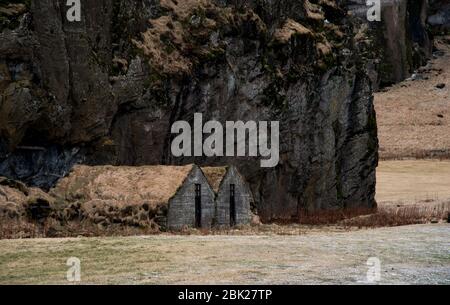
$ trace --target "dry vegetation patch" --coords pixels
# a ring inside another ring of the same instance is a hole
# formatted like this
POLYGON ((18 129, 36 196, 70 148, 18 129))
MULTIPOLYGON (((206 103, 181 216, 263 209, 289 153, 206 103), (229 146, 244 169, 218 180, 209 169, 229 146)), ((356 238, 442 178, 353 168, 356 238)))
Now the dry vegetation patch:
POLYGON ((225 8, 219 7, 210 0, 189 0, 183 1, 161 0, 159 5, 166 10, 167 14, 155 19, 149 20, 149 29, 141 34, 141 39, 134 39, 133 42, 137 48, 141 50, 148 60, 150 65, 158 71, 164 74, 177 75, 190 74, 194 66, 201 61, 207 61, 224 53, 224 46, 220 39, 222 34, 241 27, 245 24, 249 25, 257 36, 266 31, 265 23, 252 11, 239 12, 229 7, 225 8))
POLYGON ((99 166, 95 167, 87 166, 75 166, 69 176, 61 180, 54 189, 50 190, 52 195, 70 202, 87 202, 93 200, 104 200, 113 201, 122 206, 148 204, 151 208, 155 208, 162 204, 167 203, 171 197, 175 194, 179 187, 192 169, 192 165, 186 166, 153 166, 131 167, 122 166, 118 167, 110 166, 99 166))
POLYGON ((280 28, 275 31, 274 36, 274 40, 280 43, 285 43, 289 42, 291 38, 295 35, 303 36, 301 35, 309 36, 313 36, 313 35, 312 31, 299 23, 291 19, 287 19, 284 25, 280 28))
POLYGON ((215 193, 218 193, 220 186, 221 183, 225 175, 226 175, 227 169, 226 167, 202 167, 202 171, 203 171, 208 181, 215 193))
POLYGON ((450 199, 450 162, 445 160, 444 161, 434 160, 405 160, 401 161, 381 161, 377 170, 377 190, 376 199, 379 203, 388 202, 396 202, 400 201, 414 203, 425 200, 436 201, 450 199))
POLYGON ((424 158, 437 158, 446 159, 450 158, 450 67, 450 45, 442 38, 436 38, 436 44, 439 51, 434 59, 426 66, 418 69, 411 78, 375 94, 375 106, 377 114, 378 128, 378 134, 380 142, 380 155, 381 159, 424 158), (443 83, 444 87, 438 88, 443 83))
MULTIPOLYGON (((300 4, 303 25, 297 20, 288 18, 277 28, 272 30, 248 5, 224 6, 216 5, 212 0, 188 0, 184 1, 166 0, 161 0, 160 5, 163 10, 163 15, 148 21, 148 29, 142 33, 140 37, 132 40, 133 44, 140 50, 148 61, 154 72, 164 75, 180 76, 192 74, 196 66, 206 63, 225 59, 228 47, 232 38, 252 40, 260 42, 261 48, 285 45, 292 41, 294 37, 308 37, 312 46, 316 52, 315 56, 322 60, 319 65, 324 65, 331 53, 335 43, 341 43, 344 36, 340 30, 344 27, 329 22, 325 23, 325 10, 332 11, 332 15, 343 13, 334 1, 321 1, 317 4, 306 1, 300 4)), ((294 44, 305 44, 302 42, 295 42, 294 44)))
POLYGON ((450 269, 448 231, 450 226, 438 224, 347 231, 327 230, 316 230, 293 236, 284 236, 268 234, 257 236, 253 235, 233 236, 218 235, 210 236, 177 236, 169 235, 103 238, 40 239, 16 240, 0 240, 0 284, 71 284, 66 281, 67 259, 74 256, 80 258, 82 266, 81 284, 355 284, 367 281, 367 259, 374 255, 382 261, 382 284, 449 284, 450 269))

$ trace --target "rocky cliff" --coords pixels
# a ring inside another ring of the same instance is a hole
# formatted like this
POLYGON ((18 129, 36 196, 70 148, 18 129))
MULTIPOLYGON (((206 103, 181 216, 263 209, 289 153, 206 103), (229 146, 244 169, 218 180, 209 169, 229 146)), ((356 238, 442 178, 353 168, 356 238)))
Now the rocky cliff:
POLYGON ((360 26, 367 28, 372 42, 374 54, 370 73, 373 83, 375 89, 397 83, 409 77, 419 67, 425 64, 428 59, 430 59, 432 51, 432 38, 429 33, 427 19, 430 9, 428 0, 381 0, 380 22, 367 22, 367 8, 365 0, 349 0, 347 6, 350 12, 357 18, 361 25, 360 26))
MULTIPOLYGON (((21 180, 30 185, 49 188, 76 163, 126 165, 197 163, 201 165, 236 164, 252 186, 259 214, 265 219, 296 217, 300 209, 355 207, 373 207, 378 148, 376 120, 371 93, 380 80, 380 53, 387 59, 399 55, 395 46, 384 47, 377 39, 376 28, 364 26, 359 17, 348 14, 349 1, 233 0, 112 0, 82 1, 81 22, 67 22, 65 1, 41 0, 37 1, 8 1, 0 7, 0 175, 21 180), (280 121, 280 164, 274 169, 260 169, 259 161, 251 158, 175 158, 170 155, 171 123, 180 120, 192 121, 194 112, 202 112, 205 120, 280 121)), ((385 22, 386 31, 403 31, 422 21, 422 8, 399 5, 394 8, 405 28, 397 29, 385 22), (407 11, 414 11, 416 23, 405 23, 404 18, 407 11)), ((405 64, 399 73, 391 73, 391 82, 405 76, 411 68, 405 64)), ((404 44, 391 35, 388 42, 404 44)), ((393 64, 404 60, 395 58, 393 64)))
POLYGON ((449 34, 450 32, 450 2, 447 0, 429 0, 430 7, 429 14, 428 13, 427 23, 430 25, 433 32, 438 35, 449 34))

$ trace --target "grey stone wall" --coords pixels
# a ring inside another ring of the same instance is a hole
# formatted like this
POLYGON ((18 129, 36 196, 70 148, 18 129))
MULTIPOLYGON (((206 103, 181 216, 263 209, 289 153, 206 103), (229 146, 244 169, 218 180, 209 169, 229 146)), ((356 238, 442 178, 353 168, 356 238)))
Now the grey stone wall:
POLYGON ((236 217, 236 225, 246 225, 251 223, 251 211, 250 204, 253 199, 250 191, 246 183, 237 171, 235 167, 230 167, 222 182, 216 198, 216 207, 217 211, 216 216, 216 225, 219 227, 230 227, 230 185, 235 184, 235 195, 236 217))
POLYGON ((193 169, 189 174, 185 181, 175 195, 169 202, 168 217, 168 224, 167 226, 169 230, 179 230, 185 227, 195 227, 195 184, 202 184, 202 202, 202 219, 201 223, 203 228, 209 228, 212 226, 215 212, 214 193, 200 168, 195 165, 193 169))

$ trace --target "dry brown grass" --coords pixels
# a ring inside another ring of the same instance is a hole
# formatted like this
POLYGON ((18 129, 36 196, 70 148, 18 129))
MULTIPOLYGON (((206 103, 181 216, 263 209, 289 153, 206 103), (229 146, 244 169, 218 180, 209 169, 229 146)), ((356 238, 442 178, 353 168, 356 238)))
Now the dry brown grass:
POLYGON ((368 269, 366 263, 370 256, 377 256, 382 262, 382 284, 450 284, 449 276, 448 235, 449 225, 438 224, 347 231, 310 230, 306 233, 287 236, 274 235, 269 232, 258 236, 251 234, 239 236, 228 236, 224 235, 204 236, 195 235, 185 236, 168 235, 100 238, 71 238, 0 240, 0 284, 72 284, 66 281, 67 268, 66 263, 69 256, 81 259, 81 284, 260 284, 352 284, 365 283, 368 269))
MULTIPOLYGON (((196 66, 202 63, 223 59, 227 44, 221 37, 225 35, 229 35, 231 31, 246 35, 251 28, 251 37, 257 36, 266 41, 268 31, 267 26, 259 16, 244 3, 236 1, 234 6, 223 7, 210 0, 185 0, 181 1, 169 0, 161 0, 160 4, 164 11, 164 16, 149 20, 149 27, 142 33, 140 38, 131 40, 135 46, 140 50, 151 66, 159 74, 175 76, 187 75, 191 74, 196 66)), ((327 37, 322 33, 316 33, 293 20, 288 19, 283 26, 275 31, 272 42, 284 44, 290 42, 293 36, 305 36, 312 37, 318 57, 321 58, 329 56, 332 51, 332 44, 327 41, 327 37)), ((307 17, 316 24, 315 29, 320 25, 320 32, 325 18, 322 6, 336 9, 336 2, 328 0, 315 4, 305 0, 300 8, 307 17)), ((333 32, 338 36, 342 34, 338 27, 332 28, 328 25, 324 28, 333 32)))
POLYGON ((163 204, 167 204, 169 200, 176 192, 193 168, 193 164, 186 166, 152 166, 132 167, 96 166, 98 167, 82 166, 76 166, 68 177, 62 179, 50 193, 56 197, 71 202, 86 202, 94 200, 100 200, 113 201, 122 206, 135 205, 141 206, 147 204, 153 208, 163 204))
POLYGON ((218 193, 220 186, 221 183, 227 172, 227 167, 201 167, 202 170, 212 188, 215 193, 218 193))
POLYGON ((304 210, 300 211, 298 218, 287 221, 283 220, 274 221, 279 225, 289 225, 294 223, 309 226, 332 226, 344 228, 366 228, 391 227, 418 224, 440 223, 449 221, 450 211, 450 200, 442 201, 437 201, 431 199, 414 203, 390 202, 385 202, 379 205, 379 207, 374 209, 356 208, 336 210, 330 210, 310 211, 304 210))
POLYGON ((444 55, 432 60, 427 66, 419 69, 418 74, 421 78, 414 80, 407 80, 375 94, 375 105, 378 123, 378 132, 380 143, 380 156, 382 160, 409 158, 427 158, 446 159, 450 158, 450 68, 450 44, 444 43, 444 39, 438 38, 436 43, 438 48, 442 51, 444 55), (439 89, 435 86, 441 83, 447 84, 443 89, 439 89))
POLYGON ((292 36, 296 35, 300 35, 311 36, 313 35, 312 31, 295 21, 291 19, 287 19, 284 25, 280 28, 275 31, 274 36, 274 40, 277 42, 285 44, 286 43, 290 40, 292 36))
POLYGON ((200 8, 205 9, 211 7, 215 7, 211 1, 207 0, 186 0, 182 1, 168 0, 160 0, 160 5, 164 8, 171 11, 175 15, 181 19, 185 19, 191 16, 192 12, 200 8))
POLYGON ((229 14, 229 9, 224 9, 217 7, 211 0, 185 0, 181 1, 167 0, 160 0, 160 6, 169 12, 168 15, 149 20, 150 28, 141 34, 141 40, 133 40, 133 42, 138 49, 142 50, 143 54, 148 58, 150 65, 162 73, 174 75, 190 73, 196 61, 195 55, 210 53, 214 48, 210 46, 202 46, 194 44, 195 39, 203 40, 207 40, 212 32, 220 28, 220 24, 227 23, 227 17, 229 14), (207 14, 211 18, 206 17, 207 14))
POLYGON ((403 226, 407 225, 424 224, 444 222, 448 221, 448 217, 450 212, 450 202, 433 205, 427 205, 419 204, 400 206, 399 207, 393 206, 387 206, 379 207, 375 213, 368 215, 351 218, 345 220, 340 223, 341 225, 362 228, 387 227, 403 226))
POLYGON ((301 224, 308 225, 335 225, 340 223, 343 221, 364 215, 372 214, 378 211, 375 209, 361 208, 351 208, 353 209, 332 210, 314 211, 310 211, 304 210, 300 211, 297 222, 301 224))
POLYGON ((62 224, 50 219, 42 223, 4 218, 0 220, 0 239, 45 238, 75 237, 120 236, 155 235, 163 234, 187 236, 192 235, 206 236, 211 235, 231 235, 235 236, 250 235, 267 235, 296 236, 318 231, 341 232, 364 228, 392 227, 419 224, 439 223, 448 222, 450 214, 450 201, 440 203, 422 202, 414 204, 386 203, 375 209, 347 209, 335 211, 318 211, 312 212, 302 211, 298 220, 281 220, 268 224, 249 226, 243 226, 226 229, 204 229, 186 228, 180 231, 163 233, 156 227, 144 227, 115 224, 104 225, 95 223, 89 220, 83 221, 72 221, 62 224))
POLYGON ((0 224, 0 239, 12 239, 33 238, 37 238, 44 237, 45 235, 42 228, 36 224, 28 222, 15 219, 1 219, 0 224))
POLYGON ((377 171, 377 190, 376 199, 378 203, 405 201, 403 202, 415 203, 422 200, 432 199, 433 201, 444 200, 450 197, 450 161, 424 160, 404 160, 402 161, 386 161, 380 162, 377 171))
POLYGON ((108 226, 101 226, 89 221, 73 221, 66 223, 62 226, 53 220, 49 220, 41 224, 36 222, 32 222, 18 219, 1 219, 0 224, 0 239, 18 239, 41 238, 58 238, 81 237, 98 237, 121 236, 136 236, 161 234, 161 231, 149 227, 145 228, 138 227, 117 225, 113 224, 108 226))
MULTIPOLYGON (((312 3, 310 1, 306 0, 305 2, 304 0, 304 5, 306 13, 306 17, 310 19, 318 21, 322 21, 325 20, 325 15, 322 10, 320 6, 312 3)), ((331 4, 329 1, 325 2, 329 5, 331 4)))
MULTIPOLYGON (((385 206, 377 209, 352 209, 336 211, 321 211, 311 212, 303 211, 296 222, 302 225, 313 226, 333 226, 345 228, 349 228, 353 227, 360 228, 367 228, 390 227, 418 224, 425 224, 443 222, 447 222, 450 211, 450 202, 437 205, 426 206, 422 205, 407 205, 400 207, 389 207, 385 206)), ((285 221, 281 220, 276 223, 285 225, 292 224, 293 221, 285 221)))
POLYGON ((418 149, 404 149, 400 151, 386 151, 380 155, 380 160, 385 161, 396 160, 415 159, 420 160, 429 159, 442 160, 440 161, 446 160, 450 160, 450 149, 438 149, 434 150, 418 149))
POLYGON ((25 4, 19 4, 21 3, 16 4, 12 3, 5 4, 1 3, 0 6, 0 13, 9 16, 13 16, 17 15, 22 14, 26 11, 27 8, 25 4))
POLYGON ((161 17, 150 21, 152 28, 141 34, 142 38, 142 41, 133 40, 133 42, 149 59, 152 66, 156 67, 160 70, 170 74, 181 73, 188 73, 192 68, 192 62, 183 55, 178 48, 184 45, 183 32, 183 28, 180 22, 174 21, 169 16, 163 16, 161 17))

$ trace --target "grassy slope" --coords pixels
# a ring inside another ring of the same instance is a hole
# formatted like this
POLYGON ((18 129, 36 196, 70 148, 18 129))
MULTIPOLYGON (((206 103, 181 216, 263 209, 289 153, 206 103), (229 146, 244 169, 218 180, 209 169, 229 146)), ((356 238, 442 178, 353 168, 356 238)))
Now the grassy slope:
POLYGON ((377 116, 380 145, 380 158, 385 159, 395 159, 407 157, 413 157, 422 158, 426 157, 441 158, 450 158, 450 81, 450 37, 438 39, 436 43, 439 49, 444 52, 442 56, 432 60, 427 67, 421 68, 419 74, 423 79, 413 80, 407 80, 375 94, 375 105, 377 116), (439 84, 447 85, 441 89, 435 87, 439 84))

